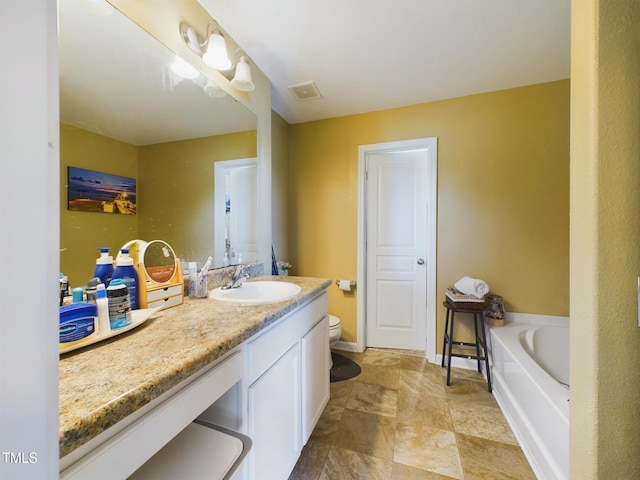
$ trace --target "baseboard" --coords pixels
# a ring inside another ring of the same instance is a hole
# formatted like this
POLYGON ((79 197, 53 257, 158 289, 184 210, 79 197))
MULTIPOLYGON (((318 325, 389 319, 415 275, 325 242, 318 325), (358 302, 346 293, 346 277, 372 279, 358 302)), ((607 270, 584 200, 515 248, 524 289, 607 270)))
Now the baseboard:
MULTIPOLYGON (((458 357, 452 357, 451 362, 451 367, 458 368, 477 371, 477 360, 458 357)), ((435 363, 442 366, 442 355, 437 353, 435 363)), ((482 373, 486 376, 485 369, 484 361, 482 361, 481 364, 482 373)))
POLYGON ((362 353, 364 351, 363 350, 359 348, 357 343, 352 342, 338 341, 334 347, 331 347, 337 350, 362 353))

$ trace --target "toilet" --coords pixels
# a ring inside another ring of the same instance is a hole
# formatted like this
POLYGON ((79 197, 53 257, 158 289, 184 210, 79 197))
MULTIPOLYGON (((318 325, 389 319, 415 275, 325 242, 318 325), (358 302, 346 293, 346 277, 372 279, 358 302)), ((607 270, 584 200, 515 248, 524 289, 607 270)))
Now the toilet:
POLYGON ((341 323, 339 318, 332 315, 328 315, 329 319, 329 344, 330 348, 334 347, 339 340, 341 335, 341 323))
MULTIPOLYGON (((329 347, 330 349, 337 344, 340 338, 342 329, 341 328, 341 323, 339 318, 332 315, 328 315, 329 319, 329 347)), ((330 363, 330 369, 333 365, 332 359, 330 363)), ((329 356, 331 360, 331 353, 329 356)))

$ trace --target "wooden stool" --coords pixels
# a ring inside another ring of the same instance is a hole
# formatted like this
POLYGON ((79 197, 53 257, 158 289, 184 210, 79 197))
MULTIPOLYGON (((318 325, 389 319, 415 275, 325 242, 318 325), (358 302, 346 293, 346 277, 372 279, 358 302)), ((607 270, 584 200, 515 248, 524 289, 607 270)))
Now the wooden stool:
POLYGON ((442 357, 442 367, 445 367, 445 358, 447 358, 447 387, 450 383, 451 357, 459 357, 477 360, 477 364, 478 372, 481 372, 481 361, 485 361, 488 389, 489 393, 492 391, 490 371, 486 339, 484 320, 484 314, 485 303, 479 303, 475 305, 468 303, 461 305, 446 300, 442 303, 447 310, 446 315, 445 330, 442 357), (475 342, 455 342, 454 337, 455 313, 468 313, 473 315, 475 334, 475 342), (453 353, 453 346, 474 347, 476 351, 475 355, 462 353, 453 353))

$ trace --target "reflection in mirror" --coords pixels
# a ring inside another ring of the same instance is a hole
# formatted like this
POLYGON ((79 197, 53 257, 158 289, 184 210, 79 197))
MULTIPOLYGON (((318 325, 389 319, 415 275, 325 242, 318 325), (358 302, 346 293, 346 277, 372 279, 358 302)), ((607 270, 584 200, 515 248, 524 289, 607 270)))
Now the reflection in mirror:
MULTIPOLYGON (((178 259, 202 262, 213 252, 217 236, 225 233, 214 231, 214 165, 216 161, 257 157, 257 125, 255 115, 228 95, 221 96, 220 89, 202 74, 190 79, 177 75, 170 67, 177 57, 167 48, 114 8, 109 15, 98 15, 80 7, 85 0, 59 0, 59 10, 61 198, 61 269, 74 285, 83 285, 92 275, 99 247, 109 247, 114 257, 119 248, 131 239, 162 239, 172 246, 178 259), (67 210, 67 166, 73 166, 137 179, 137 215, 125 215, 71 211, 67 210)), ((222 258, 214 258, 214 266, 222 266, 222 258)))

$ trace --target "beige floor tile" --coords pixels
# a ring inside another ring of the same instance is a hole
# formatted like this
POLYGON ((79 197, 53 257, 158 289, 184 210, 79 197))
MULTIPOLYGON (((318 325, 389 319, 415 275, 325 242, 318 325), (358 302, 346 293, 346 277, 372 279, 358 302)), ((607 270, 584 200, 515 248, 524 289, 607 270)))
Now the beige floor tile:
POLYGON ((412 371, 400 370, 399 385, 398 389, 402 391, 407 391, 425 395, 436 396, 444 398, 446 397, 445 386, 443 380, 439 375, 429 371, 419 372, 421 371, 412 371))
POLYGON ((396 438, 394 454, 394 461, 399 463, 457 479, 463 479, 463 472, 459 457, 455 436, 453 432, 418 424, 398 422, 396 429, 396 438))
POLYGON ((518 446, 518 443, 513 433, 502 412, 498 407, 490 406, 485 403, 462 402, 450 401, 449 406, 455 432, 518 446))
POLYGON ((355 382, 352 391, 346 406, 349 409, 357 410, 384 416, 395 417, 397 409, 397 391, 378 386, 355 382))
POLYGON ((312 439, 329 443, 331 443, 340 425, 343 413, 333 415, 322 415, 319 419, 311 435, 312 439))
POLYGON ((371 349, 364 353, 340 352, 360 364, 363 370, 360 378, 331 384, 331 397, 291 476, 290 480, 346 479, 425 480, 534 479, 533 474, 492 394, 488 392, 485 378, 477 372, 456 368, 452 369, 452 386, 445 386, 446 369, 427 362, 423 355, 410 355, 403 351, 371 349))
POLYGON ((451 385, 444 388, 447 399, 463 402, 473 402, 480 403, 485 402, 493 406, 498 406, 492 393, 488 392, 487 384, 483 379, 482 381, 463 379, 451 380, 451 385))
POLYGON ((347 380, 349 381, 334 382, 330 384, 330 398, 328 404, 334 406, 346 407, 347 402, 353 388, 354 382, 347 380))
POLYGON ((400 373, 400 369, 395 367, 365 363, 361 363, 361 373, 357 376, 353 378, 353 382, 368 383, 366 384, 378 385, 390 389, 397 390, 398 388, 400 373))
POLYGON ((332 447, 329 453, 319 480, 387 480, 391 478, 392 462, 344 449, 332 447))
POLYGON ((380 350, 371 349, 367 349, 364 353, 364 355, 362 359, 362 363, 366 363, 376 365, 388 366, 392 366, 399 367, 401 355, 396 353, 388 352, 380 350))
POLYGON ((396 424, 396 419, 348 409, 344 413, 338 426, 332 438, 332 445, 389 460, 393 460, 396 424))
POLYGON ((451 480, 452 477, 445 476, 432 472, 397 463, 394 463, 392 473, 391 480, 451 480))
POLYGON ((436 373, 439 375, 441 374, 441 368, 439 365, 435 365, 429 362, 425 356, 402 355, 400 359, 400 368, 406 370, 428 372, 426 371, 436 373))
POLYGON ((458 446, 466 480, 535 480, 535 476, 528 463, 521 449, 516 446, 492 441, 462 434, 456 434, 458 446))
POLYGON ((449 410, 449 403, 445 398, 432 396, 403 390, 398 392, 398 401, 397 414, 396 418, 400 421, 410 423, 416 423, 433 427, 445 430, 453 431, 453 426, 449 410))
POLYGON ((289 480, 317 480, 320 476, 330 449, 331 449, 331 444, 310 439, 303 450, 299 459, 293 471, 289 477, 289 480))

